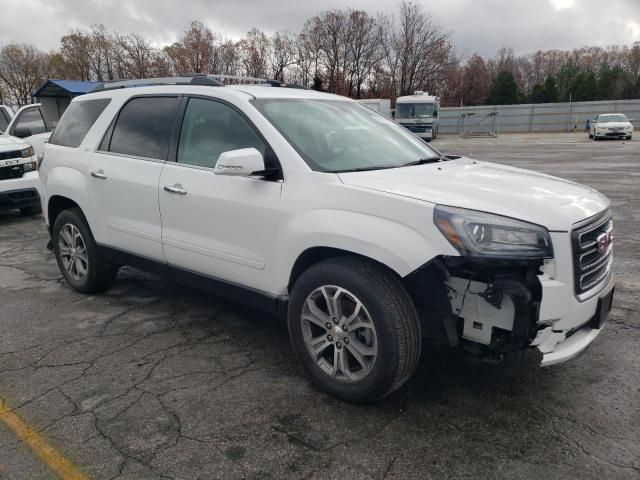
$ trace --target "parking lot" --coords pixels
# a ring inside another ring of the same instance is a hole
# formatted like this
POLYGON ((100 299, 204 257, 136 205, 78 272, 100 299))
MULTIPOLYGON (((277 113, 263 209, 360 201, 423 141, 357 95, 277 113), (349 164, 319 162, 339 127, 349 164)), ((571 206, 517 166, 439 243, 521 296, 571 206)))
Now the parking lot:
MULTIPOLYGON (((425 349, 417 374, 403 388, 379 404, 362 407, 341 402, 312 386, 290 348, 286 325, 251 309, 168 283, 130 268, 121 269, 115 286, 104 295, 83 296, 65 285, 52 254, 46 250, 47 234, 42 217, 26 218, 8 212, 0 216, 0 401, 59 452, 67 463, 92 479, 246 479, 322 478, 331 479, 531 478, 632 479, 640 476, 640 254, 640 140, 592 142, 582 134, 539 134, 470 139, 443 137, 434 143, 440 150, 540 171, 592 186, 611 198, 615 220, 616 298, 606 329, 583 356, 563 365, 540 369, 533 352, 514 355, 498 365, 481 363, 450 349, 425 349)), ((0 479, 35 479, 58 478, 50 467, 62 458, 35 452, 0 421, 0 479)))

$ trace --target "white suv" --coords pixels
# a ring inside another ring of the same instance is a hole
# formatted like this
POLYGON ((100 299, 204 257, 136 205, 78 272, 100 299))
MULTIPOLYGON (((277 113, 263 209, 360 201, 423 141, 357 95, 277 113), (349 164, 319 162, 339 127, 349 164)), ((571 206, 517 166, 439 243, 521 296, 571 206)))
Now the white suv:
POLYGON ((532 346, 540 351, 543 366, 565 361, 582 352, 598 335, 609 312, 613 293, 611 213, 608 199, 589 187, 520 169, 441 154, 402 127, 354 101, 342 97, 294 88, 242 85, 224 87, 206 76, 167 79, 106 84, 101 91, 73 99, 46 148, 41 171, 44 211, 59 266, 70 286, 81 292, 96 292, 110 287, 119 266, 125 264, 163 274, 192 286, 287 317, 291 342, 315 383, 340 398, 358 402, 376 401, 398 388, 411 376, 418 363, 423 342, 439 342, 493 358, 532 346))

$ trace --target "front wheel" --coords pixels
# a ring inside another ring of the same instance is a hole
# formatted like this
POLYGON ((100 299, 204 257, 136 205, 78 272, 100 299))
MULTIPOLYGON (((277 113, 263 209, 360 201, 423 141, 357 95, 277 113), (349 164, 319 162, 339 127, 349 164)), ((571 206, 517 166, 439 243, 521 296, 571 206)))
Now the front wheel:
POLYGON ((416 368, 421 352, 421 331, 415 307, 400 281, 393 273, 370 261, 352 257, 337 257, 314 265, 302 274, 292 289, 288 314, 288 326, 293 347, 313 380, 320 388, 343 400, 360 403, 372 402, 381 399, 396 390, 408 380, 416 368))
POLYGON ((117 273, 117 268, 102 258, 98 251, 96 243, 86 221, 85 217, 79 209, 69 209, 60 213, 56 219, 52 231, 52 241, 57 262, 60 270, 68 283, 77 291, 83 293, 94 293, 106 290, 111 286, 117 273))

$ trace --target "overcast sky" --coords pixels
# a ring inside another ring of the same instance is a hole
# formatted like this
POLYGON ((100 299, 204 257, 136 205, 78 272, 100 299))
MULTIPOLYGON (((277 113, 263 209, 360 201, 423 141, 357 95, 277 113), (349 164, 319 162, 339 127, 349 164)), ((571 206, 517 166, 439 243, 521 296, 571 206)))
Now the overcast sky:
MULTIPOLYGON (((44 50, 58 48, 60 36, 74 28, 88 29, 92 24, 102 23, 108 28, 124 33, 138 32, 159 46, 173 41, 196 18, 217 32, 236 39, 253 26, 268 32, 280 30, 298 31, 306 18, 324 9, 352 7, 374 13, 378 11, 394 12, 398 4, 390 0, 150 0, 0 0, 0 45, 13 41, 32 43, 44 50)), ((566 49, 588 45, 630 44, 640 40, 640 0, 421 0, 420 2, 452 36, 458 52, 465 57, 476 51, 484 55, 493 55, 501 46, 510 46, 518 53, 530 53, 540 49, 566 49)))

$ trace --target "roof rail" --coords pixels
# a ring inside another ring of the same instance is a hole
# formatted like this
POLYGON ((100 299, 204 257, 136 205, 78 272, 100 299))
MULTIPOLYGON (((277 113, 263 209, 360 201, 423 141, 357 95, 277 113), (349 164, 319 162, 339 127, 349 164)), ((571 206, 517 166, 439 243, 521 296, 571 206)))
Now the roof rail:
POLYGON ((196 74, 173 77, 168 77, 150 78, 130 80, 106 82, 98 83, 91 92, 95 92, 126 88, 163 85, 196 85, 219 86, 224 86, 224 84, 214 79, 202 74, 196 74))
POLYGON ((267 79, 254 77, 230 75, 214 74, 208 74, 207 77, 221 82, 227 85, 242 85, 251 84, 266 85, 276 87, 302 89, 310 89, 307 87, 302 85, 292 84, 287 84, 275 79, 267 79))
POLYGON ((90 92, 96 92, 135 87, 167 85, 189 85, 212 86, 238 85, 255 84, 275 87, 305 89, 309 87, 293 84, 285 84, 277 80, 243 76, 193 73, 188 73, 174 77, 165 77, 103 82, 97 84, 90 92))

